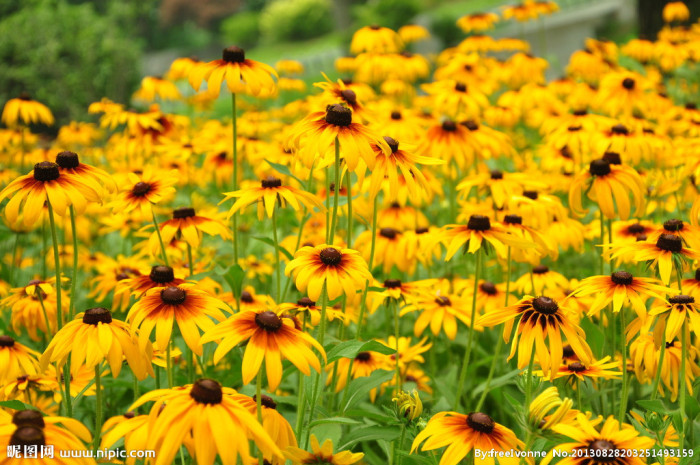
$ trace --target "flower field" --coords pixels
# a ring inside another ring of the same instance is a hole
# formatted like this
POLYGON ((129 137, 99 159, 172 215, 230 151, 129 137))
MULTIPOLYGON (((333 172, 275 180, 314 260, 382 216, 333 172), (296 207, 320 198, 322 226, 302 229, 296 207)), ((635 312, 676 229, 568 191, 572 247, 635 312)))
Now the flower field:
POLYGON ((665 25, 655 40, 634 39, 622 44, 592 39, 572 55, 562 78, 546 81, 547 59, 531 55, 527 41, 488 36, 497 21, 533 21, 559 10, 554 1, 526 2, 458 20, 465 40, 430 57, 413 52, 430 33, 420 26, 360 28, 329 75, 307 76, 300 61, 263 64, 235 45, 224 49, 219 60, 176 59, 164 77, 145 77, 130 106, 104 99, 85 108, 85 120, 59 126, 56 138, 41 137, 36 128, 55 125, 52 111, 26 93, 4 103, 0 133, 0 313, 0 465, 125 463, 162 465, 311 464, 690 465, 700 463, 700 110, 700 23, 691 24, 683 2, 668 3, 662 12, 665 25))

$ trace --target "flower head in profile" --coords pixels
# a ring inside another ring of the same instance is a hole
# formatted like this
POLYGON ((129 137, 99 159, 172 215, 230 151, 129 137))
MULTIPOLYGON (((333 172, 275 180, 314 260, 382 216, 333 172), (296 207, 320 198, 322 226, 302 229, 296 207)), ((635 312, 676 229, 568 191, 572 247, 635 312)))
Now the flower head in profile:
POLYGON ((38 373, 38 360, 39 354, 35 351, 17 341, 12 336, 4 335, 0 337, 0 384, 4 384, 21 376, 29 374, 32 375, 38 373))
POLYGON ((464 247, 464 251, 473 254, 482 247, 489 245, 493 247, 499 255, 505 256, 507 247, 525 248, 534 247, 534 243, 527 241, 521 237, 510 234, 500 223, 492 222, 487 216, 479 215, 471 215, 466 225, 446 225, 443 231, 442 240, 447 248, 445 260, 450 260, 460 248, 464 247))
POLYGON ((256 311, 241 311, 207 331, 201 338, 201 343, 220 341, 214 353, 214 364, 218 362, 239 343, 248 341, 243 357, 242 372, 244 384, 248 384, 257 374, 265 359, 268 382, 271 390, 276 390, 282 379, 282 357, 289 360, 305 375, 310 376, 310 367, 320 373, 320 362, 310 347, 314 347, 325 359, 325 352, 320 344, 308 334, 297 329, 291 319, 281 317, 273 311, 260 309, 256 311))
POLYGON ((687 21, 690 17, 690 13, 688 8, 683 1, 675 1, 673 2, 669 2, 663 7, 662 14, 663 18, 666 23, 679 22, 687 21))
POLYGON ((22 92, 19 97, 8 100, 4 106, 0 120, 8 127, 15 127, 20 123, 26 125, 34 124, 38 123, 50 126, 54 124, 54 118, 49 108, 39 102, 32 99, 28 93, 22 92))
MULTIPOLYGON (((194 249, 198 249, 201 242, 203 233, 213 236, 217 235, 224 239, 230 238, 230 233, 227 227, 221 222, 215 219, 197 215, 194 208, 188 207, 173 209, 172 219, 159 224, 160 236, 164 244, 169 244, 175 237, 180 236, 194 249)), ((158 255, 160 248, 160 243, 157 232, 154 232, 149 239, 149 247, 153 255, 158 255)))
POLYGON ((476 13, 470 14, 460 17, 457 21, 457 25, 463 32, 468 33, 474 32, 477 33, 493 28, 500 18, 496 13, 487 12, 485 13, 476 13))
MULTIPOLYGON (((479 412, 473 412, 466 415, 455 412, 439 412, 432 417, 425 428, 415 438, 411 448, 412 453, 420 447, 422 451, 438 449, 447 446, 441 457, 440 465, 456 465, 470 452, 474 450, 491 451, 509 451, 513 449, 520 449, 524 448, 524 443, 518 439, 513 431, 494 421, 489 415, 479 412)), ((499 458, 500 465, 516 465, 521 462, 519 458, 511 457, 499 458)))
POLYGON ((364 453, 353 453, 349 451, 333 452, 333 443, 331 439, 327 439, 321 447, 315 435, 311 433, 310 442, 312 451, 308 452, 302 449, 295 447, 290 447, 283 453, 287 459, 291 460, 293 465, 317 464, 330 465, 351 465, 357 463, 364 457, 364 453))
POLYGON ((144 395, 130 407, 131 412, 148 402, 154 401, 149 413, 145 449, 158 450, 158 456, 155 461, 155 465, 164 465, 173 463, 176 455, 185 441, 192 437, 193 451, 199 465, 213 465, 218 454, 223 465, 236 465, 241 458, 244 463, 251 463, 249 439, 253 440, 259 449, 265 454, 281 458, 282 454, 279 448, 245 405, 238 400, 239 394, 231 388, 222 387, 220 383, 211 379, 200 379, 193 384, 169 389, 154 390, 144 395))
POLYGON ((695 333, 696 337, 700 337, 700 306, 697 305, 693 296, 680 294, 668 297, 668 301, 654 307, 650 310, 649 314, 653 316, 658 316, 657 328, 665 328, 664 342, 671 343, 680 333, 686 321, 690 329, 695 333))
POLYGON ((573 401, 569 398, 561 398, 556 387, 553 386, 546 389, 540 394, 534 398, 529 407, 529 412, 528 417, 530 425, 540 430, 544 430, 549 429, 560 422, 569 415, 572 410, 573 401))
POLYGON ((318 301, 325 287, 329 299, 332 300, 344 294, 349 297, 353 297, 359 290, 364 288, 366 281, 372 278, 366 262, 359 255, 358 251, 323 244, 315 247, 305 246, 296 252, 293 260, 288 263, 285 270, 287 276, 292 275, 298 290, 303 293, 307 294, 312 301, 318 301))
POLYGON ((269 65, 245 58, 245 50, 236 46, 230 46, 223 50, 222 59, 212 61, 195 65, 189 72, 188 80, 194 89, 198 91, 203 81, 207 82, 208 89, 214 96, 218 96, 223 82, 225 81, 228 89, 233 94, 245 93, 255 96, 266 96, 275 95, 276 85, 272 77, 277 77, 277 72, 269 65))
POLYGON ((376 25, 371 25, 358 29, 353 36, 350 45, 350 52, 356 55, 362 53, 380 54, 389 53, 397 53, 404 47, 401 38, 396 32, 389 28, 376 25))
POLYGON ((399 415, 404 417, 409 421, 413 421, 420 417, 423 411, 423 407, 422 402, 417 391, 415 390, 411 393, 401 391, 391 400, 396 403, 399 415))

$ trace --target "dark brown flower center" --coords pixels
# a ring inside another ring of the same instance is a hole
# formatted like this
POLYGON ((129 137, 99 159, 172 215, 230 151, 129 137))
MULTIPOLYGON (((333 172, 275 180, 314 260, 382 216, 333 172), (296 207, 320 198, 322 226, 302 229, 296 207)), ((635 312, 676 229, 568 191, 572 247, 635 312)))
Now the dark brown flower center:
POLYGON ((549 270, 549 268, 547 266, 543 265, 539 265, 532 268, 534 269, 532 270, 534 274, 543 274, 548 272, 549 270))
POLYGON ((622 285, 631 285, 633 281, 633 275, 626 271, 616 271, 611 274, 611 279, 615 284, 622 285))
POLYGON ((644 232, 645 231, 645 227, 639 223, 635 223, 627 227, 627 232, 631 234, 636 235, 644 232))
POLYGON ((174 272, 172 268, 168 266, 159 265, 152 267, 149 277, 153 282, 162 284, 174 281, 174 272))
POLYGON ((52 181, 58 179, 60 175, 59 170, 59 166, 55 163, 47 161, 42 162, 38 163, 34 166, 34 179, 38 181, 45 182, 52 181))
POLYGON ((320 259, 322 263, 328 266, 336 266, 340 264, 342 259, 342 254, 337 248, 329 247, 322 250, 319 255, 320 259))
POLYGON ((217 381, 210 379, 200 379, 193 384, 189 395, 197 402, 201 404, 220 404, 223 398, 223 394, 221 386, 217 381))
POLYGON ((56 164, 58 164, 60 168, 67 169, 72 169, 77 168, 80 164, 79 157, 75 152, 69 151, 64 151, 57 154, 56 159, 56 164))
POLYGON ((424 234, 429 232, 429 228, 425 227, 420 227, 415 230, 415 233, 421 235, 419 234, 424 234))
POLYGON ((692 102, 690 102, 685 104, 685 108, 689 110, 693 110, 697 109, 697 107, 696 103, 692 102))
POLYGON ((175 219, 179 219, 193 217, 195 216, 195 212, 194 208, 188 207, 182 207, 184 208, 179 208, 174 210, 173 213, 173 218, 175 219))
POLYGON ((231 46, 224 49, 222 55, 223 60, 229 63, 241 63, 245 61, 245 52, 242 48, 235 46, 231 46))
POLYGON ((110 311, 104 308, 96 307, 98 308, 93 308, 87 309, 84 313, 82 320, 84 324, 97 325, 100 323, 107 324, 112 323, 112 317, 110 311))
POLYGON ((634 89, 635 85, 635 83, 634 79, 629 78, 625 78, 622 82, 622 85, 625 89, 630 90, 634 89))
POLYGON ((589 171, 591 175, 598 176, 605 176, 611 172, 610 163, 603 159, 598 159, 592 161, 589 166, 589 171))
POLYGON ((580 110, 575 110, 573 113, 573 115, 578 116, 584 116, 588 114, 588 110, 584 109, 578 109, 580 110))
POLYGON ((695 301, 694 297, 687 295, 680 294, 680 295, 673 296, 668 299, 669 303, 674 304, 690 304, 695 302, 695 301))
POLYGON ((352 122, 352 111, 348 108, 340 104, 333 104, 327 106, 326 111, 325 121, 330 124, 337 126, 349 126, 352 122))
POLYGON ((180 305, 185 302, 187 295, 186 291, 180 288, 175 286, 171 286, 161 291, 161 299, 165 304, 170 305, 180 305))
POLYGON ((663 225, 664 230, 668 231, 675 232, 683 230, 684 226, 684 224, 682 220, 678 219, 671 219, 664 222, 663 225))
POLYGON ((457 82, 455 86, 455 90, 459 92, 466 92, 467 90, 467 85, 461 82, 457 82))
POLYGON ((499 170, 491 170, 490 173, 490 178, 493 180, 498 180, 503 179, 503 172, 499 170))
POLYGON ((390 116, 392 120, 400 120, 402 119, 402 115, 401 112, 397 111, 392 111, 390 116))
POLYGON ((452 132, 456 131, 457 127, 456 123, 455 122, 450 120, 447 120, 442 123, 442 130, 450 132, 452 132))
POLYGON ((357 98, 356 94, 353 90, 349 89, 345 89, 340 92, 342 98, 347 102, 352 105, 355 105, 357 102, 357 98))
POLYGON ((443 307, 447 306, 451 306, 451 300, 446 296, 438 296, 435 300, 435 301, 439 306, 443 307))
POLYGON ((256 314, 255 319, 255 323, 261 328, 267 331, 275 331, 282 327, 282 320, 278 315, 271 311, 264 311, 256 314))
POLYGON ((574 362, 570 364, 567 367, 568 370, 574 372, 581 372, 586 370, 586 368, 582 363, 578 362, 574 362))
POLYGON ((297 301, 297 305, 304 307, 310 307, 315 306, 315 302, 313 301, 308 297, 303 297, 297 301))
POLYGON ((661 234, 658 239, 656 243, 657 248, 665 251, 669 251, 674 253, 678 253, 682 251, 683 244, 682 240, 679 236, 672 234, 661 234))
POLYGON ((127 411, 123 416, 124 418, 129 419, 134 418, 136 415, 136 413, 132 411, 127 411))
POLYGON ((240 300, 243 302, 248 303, 253 303, 254 301, 254 299, 252 295, 249 291, 242 291, 240 300))
POLYGON ((563 347, 563 356, 567 358, 570 358, 575 356, 575 353, 573 349, 570 345, 569 346, 568 344, 563 347))
POLYGON ((398 140, 397 142, 394 138, 388 136, 384 136, 385 141, 389 146, 392 151, 392 153, 396 153, 398 150, 399 144, 398 140))
POLYGON ((539 195, 538 192, 530 190, 526 190, 523 192, 523 196, 532 200, 537 200, 539 195))
POLYGON ((573 154, 569 148, 568 145, 564 145, 559 151, 561 156, 567 159, 573 159, 573 154))
POLYGON ((628 135, 629 131, 624 125, 620 124, 615 124, 611 129, 612 134, 619 135, 628 135))
POLYGON ((700 281, 700 269, 696 269, 695 274, 695 280, 700 281))
POLYGON ((486 434, 491 434, 495 427, 495 421, 489 416, 483 413, 477 412, 473 412, 468 415, 466 421, 468 426, 474 430, 486 434))
POLYGON ((369 361, 371 359, 371 355, 370 352, 361 352, 356 355, 355 360, 365 362, 369 361))
POLYGON ((140 181, 134 185, 132 189, 132 193, 133 195, 138 197, 146 195, 150 190, 151 189, 151 185, 147 183, 140 181))
POLYGON ((402 282, 400 280, 396 279, 388 279, 384 281, 384 287, 388 289, 400 288, 402 286, 402 282))
POLYGON ((12 446, 21 446, 22 448, 34 446, 38 448, 46 445, 43 429, 33 425, 22 425, 24 426, 19 426, 11 436, 9 443, 12 446))
POLYGON ((32 100, 31 96, 28 92, 24 91, 20 93, 18 97, 21 100, 28 101, 32 100))
POLYGON ((557 313, 558 309, 558 304, 552 299, 548 297, 542 296, 533 299, 532 303, 532 307, 538 312, 544 314, 551 315, 557 313))
MULTIPOLYGON (((266 408, 275 409, 277 405, 275 401, 270 397, 266 395, 262 394, 261 397, 261 405, 265 406, 266 408)), ((254 394, 253 398, 257 403, 257 396, 255 395, 254 394)))
POLYGON ((496 286, 493 282, 485 281, 480 284, 480 289, 485 293, 489 295, 495 295, 497 294, 497 290, 496 286))
POLYGON ((490 230, 491 226, 490 224, 490 220, 487 216, 479 215, 471 215, 468 221, 467 226, 468 229, 476 231, 483 231, 490 230))
POLYGON ((0 347, 4 347, 9 348, 13 347, 15 343, 15 341, 12 337, 4 335, 0 337, 0 347))
POLYGON ((617 462, 615 451, 617 449, 613 443, 609 441, 601 439, 597 439, 589 444, 588 449, 590 452, 590 456, 596 461, 593 463, 612 463, 617 462))
POLYGON ((45 428, 45 422, 43 416, 40 412, 36 410, 29 409, 27 410, 22 410, 18 411, 13 415, 12 419, 12 423, 18 426, 23 426, 28 425, 35 426, 39 428, 45 428))
POLYGON ((391 228, 381 228, 379 234, 381 234, 379 235, 388 239, 395 239, 399 233, 400 232, 395 229, 391 228))
POLYGON ((261 181, 261 184, 263 188, 272 188, 281 187, 282 184, 281 179, 277 178, 273 176, 268 176, 267 178, 261 181))
POLYGON ((620 154, 616 152, 605 152, 602 158, 602 159, 606 161, 611 165, 621 165, 622 163, 620 154))
POLYGON ((506 224, 522 224, 522 217, 518 215, 510 214, 509 215, 505 215, 503 222, 506 224))
POLYGON ((475 131, 479 129, 479 124, 477 123, 473 120, 468 120, 462 123, 465 127, 471 131, 475 131))

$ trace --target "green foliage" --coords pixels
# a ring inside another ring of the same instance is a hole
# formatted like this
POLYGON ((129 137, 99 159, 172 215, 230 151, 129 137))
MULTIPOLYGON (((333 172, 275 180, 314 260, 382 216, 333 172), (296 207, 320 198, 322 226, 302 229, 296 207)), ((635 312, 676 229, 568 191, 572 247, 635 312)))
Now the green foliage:
POLYGON ((331 0, 276 0, 265 7, 261 14, 260 21, 260 28, 263 38, 270 41, 301 40, 317 37, 331 31, 333 27, 333 23, 331 15, 331 0))
POLYGON ((260 31, 260 13, 252 11, 244 11, 235 14, 224 20, 221 25, 221 34, 226 43, 236 44, 244 48, 249 48, 256 45, 259 39, 260 31))
POLYGON ((445 47, 453 46, 460 42, 465 36, 456 24, 457 17, 449 13, 440 13, 433 16, 430 29, 436 37, 440 39, 445 47))
POLYGON ((416 0, 375 0, 363 5, 358 6, 355 13, 361 26, 375 24, 391 28, 395 30, 404 25, 410 23, 415 16, 421 11, 421 3, 416 0))
POLYGON ((116 26, 111 18, 98 16, 89 4, 73 5, 60 1, 43 0, 32 4, 0 20, 0 60, 3 64, 3 71, 0 75, 0 101, 5 101, 16 96, 23 91, 27 91, 35 99, 49 106, 61 124, 84 115, 88 105, 106 96, 117 101, 127 101, 138 82, 139 72, 140 47, 131 37, 116 26))

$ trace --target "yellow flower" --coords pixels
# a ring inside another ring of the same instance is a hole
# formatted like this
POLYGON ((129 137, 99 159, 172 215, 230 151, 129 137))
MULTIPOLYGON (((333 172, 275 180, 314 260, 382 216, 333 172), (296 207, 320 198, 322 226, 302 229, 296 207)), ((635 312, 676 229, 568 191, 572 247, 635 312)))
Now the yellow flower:
POLYGON ((284 453, 285 457, 292 461, 293 465, 315 464, 336 465, 350 465, 358 462, 364 457, 364 453, 353 453, 349 451, 345 451, 333 453, 333 444, 331 439, 327 439, 321 447, 315 435, 312 433, 310 439, 312 451, 311 453, 296 447, 290 447, 284 453))
POLYGON ((532 426, 541 430, 549 429, 560 422, 564 418, 568 415, 573 404, 572 400, 568 398, 561 399, 556 387, 553 386, 546 389, 532 401, 529 407, 529 421, 532 426))
POLYGON ((30 96, 26 93, 22 93, 19 97, 8 100, 3 109, 2 115, 0 119, 3 123, 9 127, 16 127, 20 121, 24 125, 39 123, 53 126, 54 118, 50 110, 44 105, 36 101, 32 100, 30 96))
POLYGON ((397 396, 391 400, 395 402, 400 414, 401 415, 410 421, 414 420, 420 417, 423 411, 423 406, 418 393, 415 389, 412 393, 409 393, 404 391, 400 391, 397 396))

